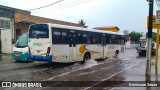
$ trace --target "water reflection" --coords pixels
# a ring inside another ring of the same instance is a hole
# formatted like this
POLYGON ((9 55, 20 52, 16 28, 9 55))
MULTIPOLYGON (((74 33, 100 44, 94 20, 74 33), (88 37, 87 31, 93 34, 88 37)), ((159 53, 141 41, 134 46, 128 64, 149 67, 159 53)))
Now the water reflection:
POLYGON ((158 83, 158 78, 159 74, 155 74, 155 79, 158 83))
POLYGON ((146 81, 146 83, 150 83, 151 81, 151 76, 150 75, 146 75, 146 79, 145 77, 146 81))
POLYGON ((158 65, 155 61, 155 74, 158 74, 158 65))

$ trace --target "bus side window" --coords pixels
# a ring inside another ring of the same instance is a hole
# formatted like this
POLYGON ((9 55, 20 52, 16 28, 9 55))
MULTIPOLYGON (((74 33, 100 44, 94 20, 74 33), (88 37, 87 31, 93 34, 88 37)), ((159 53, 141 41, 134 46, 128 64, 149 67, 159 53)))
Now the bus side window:
POLYGON ((115 35, 111 35, 110 41, 111 39, 110 43, 111 41, 111 44, 115 44, 115 35))
POLYGON ((87 40, 87 44, 91 44, 92 43, 92 39, 91 32, 87 32, 87 37, 88 35, 87 40))
POLYGON ((109 41, 110 39, 110 35, 108 34, 106 34, 106 44, 110 44, 109 41))
POLYGON ((92 40, 93 40, 93 44, 101 44, 101 35, 98 33, 93 33, 92 40))
POLYGON ((75 32, 77 33, 77 37, 76 38, 77 44, 82 44, 82 33, 79 31, 75 32))
POLYGON ((61 31, 61 41, 60 39, 62 45, 63 44, 68 44, 69 43, 68 40, 68 35, 67 37, 68 33, 67 30, 63 29, 61 31))
POLYGON ((112 35, 110 35, 109 40, 109 44, 113 44, 112 37, 112 35))
POLYGON ((122 44, 125 44, 125 36, 122 36, 122 44))
POLYGON ((85 44, 90 44, 91 42, 91 33, 89 32, 84 31, 83 33, 82 31, 82 43, 85 44))
POLYGON ((94 45, 96 42, 96 36, 94 31, 92 34, 92 41, 94 45))
POLYGON ((77 36, 75 31, 71 30, 70 31, 68 35, 68 40, 69 44, 76 44, 76 40, 77 36))
POLYGON ((56 28, 52 28, 52 43, 55 44, 59 44, 60 42, 60 30, 56 28))
POLYGON ((116 44, 121 44, 121 36, 117 35, 115 36, 116 40, 115 38, 116 43, 115 41, 116 44))
POLYGON ((87 36, 86 32, 82 32, 82 44, 86 44, 87 40, 86 41, 87 36))

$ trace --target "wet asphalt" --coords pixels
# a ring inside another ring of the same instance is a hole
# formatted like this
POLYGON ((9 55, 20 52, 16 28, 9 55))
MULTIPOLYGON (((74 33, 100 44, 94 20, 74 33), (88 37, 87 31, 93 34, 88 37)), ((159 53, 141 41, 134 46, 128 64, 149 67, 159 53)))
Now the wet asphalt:
MULTIPOLYGON (((61 84, 64 81, 72 81, 66 83, 71 83, 72 85, 67 86, 63 85, 59 87, 54 84, 48 83, 47 87, 39 88, 18 88, 24 90, 22 89, 53 90, 82 90, 80 89, 89 90, 119 90, 129 90, 127 89, 133 90, 137 89, 138 90, 159 90, 160 88, 160 87, 129 87, 128 84, 129 82, 125 83, 125 81, 146 81, 146 77, 145 73, 146 67, 146 57, 144 56, 138 56, 138 55, 135 49, 126 49, 126 51, 118 56, 118 58, 110 58, 102 61, 98 60, 88 60, 85 64, 75 63, 65 64, 67 63, 57 63, 41 62, 37 61, 29 62, 16 62, 12 61, 11 56, 12 55, 5 54, 1 54, 0 57, 0 81, 56 81, 62 81, 61 84), (80 85, 81 87, 74 86, 74 83, 80 84, 79 81, 83 81, 80 83, 84 83, 88 85, 80 85), (122 82, 116 82, 116 83, 113 81, 124 81, 122 82), (124 83, 128 85, 123 85, 124 83)), ((154 57, 152 57, 152 63, 151 69, 152 67, 151 78, 150 76, 151 81, 159 81, 159 74, 155 76, 154 63, 154 57)), ((5 90, 12 89, 10 90, 14 89, 17 90, 17 88, 1 88, 2 89, 7 89, 5 90)))

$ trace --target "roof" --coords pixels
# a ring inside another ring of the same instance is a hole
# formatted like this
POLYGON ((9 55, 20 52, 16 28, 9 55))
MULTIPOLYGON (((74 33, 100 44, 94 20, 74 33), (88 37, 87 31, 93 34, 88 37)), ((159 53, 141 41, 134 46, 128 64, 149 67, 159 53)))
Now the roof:
POLYGON ((15 13, 14 17, 15 19, 15 23, 26 23, 30 24, 39 23, 48 23, 59 24, 72 26, 83 27, 85 26, 79 24, 70 22, 64 21, 53 19, 42 17, 32 15, 20 13, 15 13))
POLYGON ((101 26, 93 28, 96 29, 106 29, 117 28, 119 31, 120 29, 116 26, 101 26))

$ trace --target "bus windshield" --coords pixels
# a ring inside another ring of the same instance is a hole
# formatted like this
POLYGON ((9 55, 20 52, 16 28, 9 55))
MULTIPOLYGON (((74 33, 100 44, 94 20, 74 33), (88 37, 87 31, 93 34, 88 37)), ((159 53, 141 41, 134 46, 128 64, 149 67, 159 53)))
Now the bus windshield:
POLYGON ((19 48, 23 48, 28 46, 28 34, 24 34, 20 36, 16 42, 15 46, 19 48))
POLYGON ((49 32, 48 25, 46 24, 34 24, 36 25, 31 25, 30 27, 29 34, 29 38, 49 38, 49 32))

